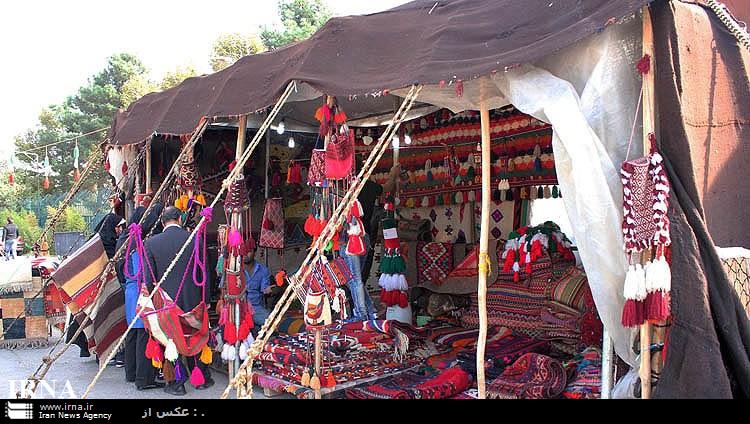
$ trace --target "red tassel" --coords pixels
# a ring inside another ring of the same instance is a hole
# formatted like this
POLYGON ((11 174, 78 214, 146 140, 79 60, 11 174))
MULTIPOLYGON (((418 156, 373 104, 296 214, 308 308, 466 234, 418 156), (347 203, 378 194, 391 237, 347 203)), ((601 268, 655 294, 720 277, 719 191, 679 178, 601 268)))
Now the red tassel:
POLYGON ((284 284, 286 276, 286 272, 284 270, 280 270, 275 276, 275 281, 277 285, 277 286, 282 287, 284 284))
POLYGON ((245 340, 248 336, 250 332, 250 324, 248 324, 248 318, 252 323, 252 316, 249 316, 246 314, 239 327, 238 335, 238 339, 241 340, 245 340))
POLYGON ((649 321, 662 321, 667 319, 670 314, 670 307, 669 294, 659 290, 647 294, 645 302, 645 319, 649 321))
POLYGON ((46 175, 45 178, 43 182, 43 189, 48 190, 49 190, 50 186, 50 182, 48 177, 46 175))
POLYGON ((408 296, 406 292, 404 291, 399 291, 399 299, 398 303, 401 308, 406 308, 408 305, 408 296))
POLYGON ((528 261, 525 265, 525 270, 526 274, 531 274, 532 272, 532 264, 529 262, 528 261))
POLYGON ((520 280, 520 276, 519 272, 514 272, 513 281, 515 282, 519 282, 520 280))
POLYGON ((74 182, 76 182, 80 181, 81 176, 80 172, 77 167, 74 171, 74 182))
POLYGON ((507 273, 511 271, 514 261, 515 263, 515 258, 516 254, 515 250, 512 249, 508 251, 503 267, 503 272, 507 273))
POLYGON ((128 167, 127 162, 123 162, 122 169, 122 171, 123 175, 127 174, 128 171, 128 167))
POLYGON ((224 333, 224 342, 233 345, 237 342, 237 330, 235 325, 231 320, 225 324, 224 333))
POLYGON ((104 166, 105 170, 108 172, 110 171, 111 167, 110 162, 108 157, 105 161, 104 166))
POLYGON ((644 307, 643 302, 640 302, 633 299, 627 299, 624 306, 621 321, 622 325, 626 327, 635 327, 643 324, 644 320, 644 307))
POLYGON ((12 173, 10 173, 8 178, 9 184, 13 185, 14 183, 14 174, 12 173))

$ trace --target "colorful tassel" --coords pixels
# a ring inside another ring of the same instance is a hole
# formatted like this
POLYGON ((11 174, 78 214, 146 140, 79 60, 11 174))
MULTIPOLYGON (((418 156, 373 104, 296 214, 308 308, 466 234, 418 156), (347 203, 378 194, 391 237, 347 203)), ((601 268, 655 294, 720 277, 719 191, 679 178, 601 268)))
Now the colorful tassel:
POLYGON ((281 270, 275 274, 275 280, 276 284, 278 287, 282 287, 284 285, 286 277, 286 273, 285 270, 281 270))
POLYGON ((170 362, 164 362, 163 365, 162 370, 164 378, 164 379, 167 383, 175 381, 176 378, 174 365, 170 362))
POLYGON ((49 190, 50 186, 50 182, 48 177, 46 175, 44 179, 42 185, 44 190, 49 190))
POLYGON ((544 198, 545 193, 543 187, 541 186, 539 186, 537 190, 537 198, 540 199, 544 198))
POLYGON ((317 373, 314 373, 310 379, 310 387, 314 390, 320 390, 321 388, 321 383, 317 373))
POLYGON ((175 381, 180 382, 184 380, 184 371, 183 373, 181 362, 177 361, 174 365, 175 373, 175 381))
POLYGON ((213 360, 213 352, 211 348, 207 345, 206 345, 202 348, 201 353, 199 359, 204 364, 208 365, 212 364, 213 360))
POLYGON ((173 362, 177 360, 179 355, 175 344, 173 340, 169 339, 165 349, 164 354, 165 359, 173 362))
POLYGON ((229 321, 225 324, 224 333, 224 340, 226 344, 234 345, 237 341, 237 329, 234 323, 229 321))
POLYGON ((201 385, 205 384, 205 378, 202 372, 196 363, 196 365, 191 372, 190 381, 191 385, 195 387, 201 386, 201 385))
POLYGON ((311 378, 309 372, 306 368, 301 378, 301 385, 307 387, 309 387, 311 378))

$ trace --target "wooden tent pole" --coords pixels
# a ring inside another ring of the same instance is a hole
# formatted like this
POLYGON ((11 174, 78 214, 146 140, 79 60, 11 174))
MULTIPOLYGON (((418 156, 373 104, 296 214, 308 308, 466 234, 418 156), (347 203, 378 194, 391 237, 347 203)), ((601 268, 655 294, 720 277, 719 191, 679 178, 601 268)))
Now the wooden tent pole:
MULTIPOLYGON (((654 133, 654 77, 655 67, 653 41, 653 32, 650 14, 648 6, 643 6, 642 24, 643 28, 642 49, 643 54, 651 56, 651 69, 643 75, 642 85, 643 93, 643 113, 642 117, 643 123, 642 127, 643 143, 643 154, 647 155, 649 151, 649 134, 654 133)), ((651 335, 650 323, 646 322, 640 326, 640 372, 642 400, 651 398, 651 357, 650 353, 651 335)))
POLYGON ((491 182, 490 149, 491 142, 490 135, 490 121, 486 98, 486 83, 484 79, 481 83, 480 112, 481 126, 481 138, 482 170, 481 223, 479 250, 478 290, 479 326, 479 331, 477 347, 477 383, 480 399, 486 399, 486 387, 484 363, 487 332, 487 307, 486 302, 487 280, 489 272, 488 247, 489 233, 489 204, 491 196, 490 186, 491 182))
MULTIPOLYGON (((236 144, 235 158, 238 164, 244 152, 245 148, 247 121, 247 115, 240 115, 238 122, 238 130, 236 144)), ((238 336, 235 346, 235 352, 237 352, 237 358, 234 360, 229 362, 229 375, 231 379, 237 372, 239 367, 239 352, 242 339, 241 341, 238 336)), ((235 303, 233 318, 233 322, 238 335, 240 323, 240 312, 239 303, 235 303)), ((239 211, 234 211, 231 218, 238 226, 244 224, 239 222, 240 220, 240 215, 239 211)), ((240 272, 243 272, 241 262, 239 262, 239 258, 235 258, 240 272)), ((244 174, 241 170, 240 174, 244 174)))

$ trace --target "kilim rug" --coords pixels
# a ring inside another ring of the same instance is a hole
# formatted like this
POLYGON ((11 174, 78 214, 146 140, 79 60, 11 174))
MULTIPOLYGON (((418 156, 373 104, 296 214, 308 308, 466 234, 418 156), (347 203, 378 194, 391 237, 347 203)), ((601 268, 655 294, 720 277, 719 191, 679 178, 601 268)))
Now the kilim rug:
POLYGON ((545 399, 558 397, 565 388, 566 376, 563 366, 560 362, 547 356, 535 353, 529 353, 522 356, 487 386, 487 397, 493 399, 545 399))
POLYGON ((422 284, 429 282, 437 285, 442 284, 453 268, 453 243, 425 242, 421 242, 417 244, 417 264, 418 284, 422 284))

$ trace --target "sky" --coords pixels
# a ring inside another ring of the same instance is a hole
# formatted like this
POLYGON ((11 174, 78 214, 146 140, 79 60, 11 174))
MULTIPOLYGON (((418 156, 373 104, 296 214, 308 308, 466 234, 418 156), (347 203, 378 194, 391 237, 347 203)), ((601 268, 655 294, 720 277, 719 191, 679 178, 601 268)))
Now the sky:
MULTIPOLYGON (((212 72, 208 61, 212 44, 220 34, 233 32, 252 33, 258 26, 278 23, 275 0, 224 0, 211 2, 192 0, 130 0, 124 3, 107 0, 25 0, 4 2, 0 16, 0 139, 0 154, 4 156, 11 147, 15 136, 34 126, 42 108, 62 101, 86 83, 87 79, 105 67, 107 58, 114 53, 123 52, 135 54, 151 72, 151 78, 157 80, 177 66, 192 66, 200 73, 212 72)), ((371 13, 387 9, 408 2, 404 0, 324 0, 335 16, 371 13)))

